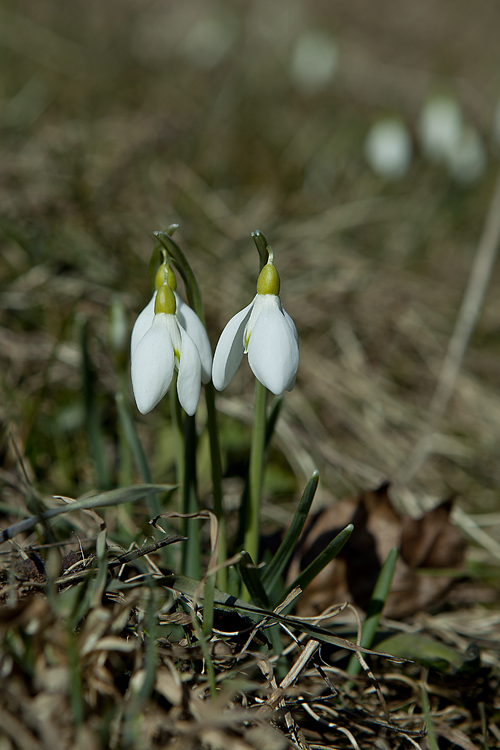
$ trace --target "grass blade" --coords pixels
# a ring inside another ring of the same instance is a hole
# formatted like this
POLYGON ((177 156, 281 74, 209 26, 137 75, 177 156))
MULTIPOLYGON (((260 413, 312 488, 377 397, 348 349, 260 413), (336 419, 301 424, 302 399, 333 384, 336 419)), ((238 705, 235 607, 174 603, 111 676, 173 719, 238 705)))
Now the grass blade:
POLYGON ((319 472, 315 471, 306 486, 292 521, 278 550, 268 566, 266 567, 262 576, 262 582, 267 592, 271 592, 277 583, 291 556, 306 522, 313 499, 316 492, 319 480, 319 472))
POLYGON ((163 492, 170 492, 175 489, 177 485, 157 484, 144 484, 121 488, 88 496, 62 506, 44 511, 21 521, 0 532, 0 544, 22 532, 31 529, 38 523, 57 516, 77 510, 85 510, 122 504, 126 502, 134 502, 146 498, 154 493, 163 492))
POLYGON ((355 527, 351 523, 338 534, 318 556, 295 580, 286 590, 284 596, 288 595, 294 588, 298 586, 303 589, 319 574, 328 563, 338 555, 350 537, 355 527))
MULTIPOLYGON (((137 471, 142 481, 147 483, 151 483, 151 474, 148 463, 133 420, 127 407, 123 393, 117 392, 115 398, 119 419, 121 425, 128 445, 130 449, 137 471)), ((161 509, 155 511, 155 514, 161 513, 161 509)))
MULTIPOLYGON (((398 664, 407 660, 380 652, 375 652, 357 645, 346 639, 335 635, 329 630, 313 624, 298 617, 279 614, 244 601, 219 590, 215 588, 214 600, 217 608, 225 609, 230 611, 239 610, 257 620, 262 619, 284 624, 291 630, 300 631, 319 641, 352 651, 358 651, 387 658, 398 664)), ((157 584, 181 593, 190 598, 204 599, 204 586, 199 581, 183 576, 172 575, 155 578, 157 584)))
POLYGON ((89 324, 87 320, 83 320, 81 325, 80 336, 81 341, 83 389, 85 416, 85 424, 87 432, 91 456, 94 464, 98 486, 102 489, 109 489, 112 484, 109 467, 106 460, 105 442, 102 427, 102 420, 100 410, 95 395, 94 386, 96 379, 90 356, 88 344, 88 328, 89 324))
POLYGON ((250 554, 246 551, 241 551, 241 559, 238 564, 238 568, 241 578, 249 593, 253 602, 257 605, 264 608, 270 609, 271 605, 265 589, 262 583, 258 568, 255 565, 250 554))
MULTIPOLYGON (((361 645, 366 648, 370 647, 378 627, 381 615, 390 591, 398 556, 398 548, 393 548, 389 553, 380 571, 370 602, 362 628, 361 645)), ((361 668, 360 663, 354 658, 351 659, 347 668, 347 672, 352 675, 358 674, 361 668)))

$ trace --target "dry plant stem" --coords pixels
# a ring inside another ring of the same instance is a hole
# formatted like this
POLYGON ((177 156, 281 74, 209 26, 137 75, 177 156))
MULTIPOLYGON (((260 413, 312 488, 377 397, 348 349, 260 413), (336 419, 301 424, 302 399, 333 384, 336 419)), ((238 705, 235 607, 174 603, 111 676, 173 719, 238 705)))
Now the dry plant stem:
POLYGON ((254 420, 250 455, 248 500, 245 512, 245 528, 244 547, 254 561, 258 563, 260 514, 262 487, 263 483, 267 398, 267 389, 256 379, 255 384, 255 399, 254 420))
POLYGON ((499 176, 478 246, 472 269, 455 326, 442 367, 437 385, 430 406, 430 417, 427 431, 417 444, 407 465, 403 470, 400 481, 405 484, 409 482, 421 468, 432 451, 436 432, 444 415, 455 387, 466 350, 483 304, 485 294, 497 254, 500 240, 500 176, 499 176))

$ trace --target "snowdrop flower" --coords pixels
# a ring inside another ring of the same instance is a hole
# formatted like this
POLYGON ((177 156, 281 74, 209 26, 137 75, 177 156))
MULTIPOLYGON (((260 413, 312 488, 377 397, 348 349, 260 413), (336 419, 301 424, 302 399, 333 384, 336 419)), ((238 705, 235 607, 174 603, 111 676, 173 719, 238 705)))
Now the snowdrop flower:
POLYGON ((152 323, 133 349, 131 361, 131 376, 133 390, 138 409, 141 413, 146 414, 156 406, 166 393, 171 383, 175 367, 178 371, 177 390, 180 403, 188 415, 193 415, 198 407, 201 385, 201 361, 197 345, 181 324, 176 311, 176 299, 168 283, 163 283, 155 293, 152 323))
POLYGON ((459 183, 465 186, 471 185, 479 180, 483 175, 487 167, 487 154, 481 137, 477 130, 471 126, 465 126, 462 132, 460 140, 453 151, 449 154, 448 163, 448 170, 452 177, 459 183))
POLYGON ((412 145, 410 135, 405 125, 399 119, 390 117, 381 119, 374 123, 369 132, 365 141, 364 147, 366 159, 375 173, 380 177, 391 180, 401 179, 407 172, 410 166, 412 155, 412 145))
POLYGON ((260 273, 257 284, 257 294, 251 303, 231 319, 221 334, 214 356, 212 378, 214 385, 218 390, 222 390, 229 384, 241 362, 244 353, 248 354, 249 364, 256 378, 267 388, 276 395, 293 388, 299 361, 298 335, 293 321, 283 308, 279 297, 280 285, 279 275, 273 264, 272 253, 269 260, 260 273))
POLYGON ((131 353, 132 357, 139 342, 152 325, 155 315, 155 302, 158 289, 166 282, 174 294, 176 305, 175 313, 180 324, 194 342, 198 350, 201 362, 201 381, 205 384, 211 380, 212 358, 212 351, 206 330, 200 319, 194 310, 180 298, 176 291, 176 278, 170 267, 164 262, 158 269, 155 280, 155 291, 150 301, 137 318, 132 331, 131 342, 131 353))
POLYGON ((326 87, 333 78, 337 69, 339 52, 336 42, 326 31, 306 31, 298 38, 293 51, 291 63, 291 75, 298 88, 306 93, 315 93, 326 87))
POLYGON ((428 160, 434 163, 446 162, 451 154, 457 147, 460 141, 463 128, 463 117, 461 108, 459 103, 454 97, 445 95, 438 95, 430 98, 425 104, 420 115, 418 126, 418 133, 423 153, 428 160))

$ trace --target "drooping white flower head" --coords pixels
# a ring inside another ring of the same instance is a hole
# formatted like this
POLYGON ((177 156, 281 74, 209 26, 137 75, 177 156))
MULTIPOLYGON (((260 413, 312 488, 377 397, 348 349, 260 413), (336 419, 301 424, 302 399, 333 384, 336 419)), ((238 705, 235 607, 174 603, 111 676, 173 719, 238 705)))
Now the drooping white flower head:
POLYGON ((155 302, 158 289, 166 282, 174 293, 176 305, 175 313, 180 324, 194 342, 198 350, 201 363, 201 381, 205 384, 211 380, 212 358, 212 351, 205 327, 196 313, 188 304, 183 301, 176 291, 176 278, 170 267, 164 263, 159 267, 155 280, 155 291, 149 302, 136 319, 131 336, 131 357, 133 357, 134 351, 139 342, 152 325, 155 315, 155 302))
POLYGON ((178 371, 177 390, 180 404, 188 415, 193 415, 198 407, 201 385, 201 360, 197 346, 180 322, 176 310, 176 298, 168 284, 164 283, 155 293, 153 319, 149 327, 133 347, 131 362, 131 374, 133 390, 138 409, 141 413, 146 414, 156 406, 166 393, 171 383, 175 367, 178 371))
POLYGON ((222 391, 232 379, 241 362, 244 353, 248 354, 249 364, 256 378, 267 388, 276 395, 293 388, 299 361, 298 337, 296 328, 291 318, 283 308, 279 295, 280 287, 279 276, 270 254, 269 260, 260 273, 257 285, 257 294, 251 303, 231 319, 223 330, 215 351, 212 372, 212 379, 215 387, 222 391))

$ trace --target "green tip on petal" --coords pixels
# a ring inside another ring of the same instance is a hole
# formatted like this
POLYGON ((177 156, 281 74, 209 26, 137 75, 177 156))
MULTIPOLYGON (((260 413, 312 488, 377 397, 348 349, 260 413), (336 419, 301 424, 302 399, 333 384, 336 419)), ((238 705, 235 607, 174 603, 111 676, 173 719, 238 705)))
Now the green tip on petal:
POLYGON ((279 296, 280 288, 280 280, 279 275, 274 265, 273 266, 272 256, 270 256, 268 263, 263 267, 259 275, 257 283, 257 293, 261 295, 269 294, 279 296))
POLYGON ((175 314, 176 308, 176 301, 172 290, 167 283, 163 283, 157 291, 155 302, 155 314, 163 313, 168 314, 175 314))

